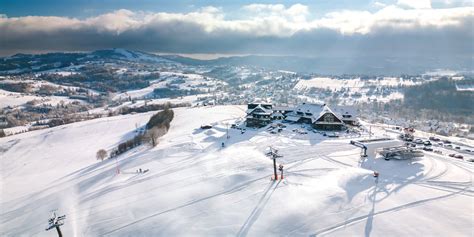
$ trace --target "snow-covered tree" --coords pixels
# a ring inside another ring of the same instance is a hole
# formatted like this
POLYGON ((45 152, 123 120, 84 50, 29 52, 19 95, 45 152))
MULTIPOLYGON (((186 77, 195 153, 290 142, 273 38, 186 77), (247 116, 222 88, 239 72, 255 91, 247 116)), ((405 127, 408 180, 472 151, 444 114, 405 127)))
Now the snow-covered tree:
POLYGON ((97 159, 103 161, 107 156, 107 151, 103 149, 101 149, 97 151, 96 156, 97 159))

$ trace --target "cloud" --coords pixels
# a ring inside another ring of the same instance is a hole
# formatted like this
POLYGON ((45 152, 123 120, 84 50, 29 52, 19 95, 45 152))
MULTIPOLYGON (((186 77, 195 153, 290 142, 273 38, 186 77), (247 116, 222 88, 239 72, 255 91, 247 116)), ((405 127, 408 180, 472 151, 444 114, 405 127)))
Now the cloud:
POLYGON ((304 22, 309 14, 309 10, 307 6, 300 4, 295 4, 289 7, 288 8, 281 4, 249 4, 251 5, 246 5, 241 8, 251 13, 253 19, 264 17, 273 17, 271 16, 281 17, 294 22, 304 22))
POLYGON ((387 4, 377 1, 376 1, 372 3, 372 5, 378 8, 382 8, 387 6, 387 4))
POLYGON ((250 4, 242 7, 242 14, 229 19, 221 8, 209 6, 192 12, 180 13, 132 11, 124 9, 84 19, 50 16, 0 17, 0 52, 18 52, 28 50, 91 50, 103 48, 120 47, 150 51, 156 51, 176 53, 258 53, 312 55, 378 55, 401 54, 411 55, 423 53, 427 56, 439 56, 443 54, 447 56, 472 55, 473 47, 473 7, 465 7, 441 9, 422 8, 404 8, 394 5, 386 6, 374 12, 346 10, 331 12, 319 18, 312 18, 308 7, 300 4, 286 6, 279 4, 250 4))
POLYGON ((399 5, 405 7, 417 9, 430 9, 431 7, 431 0, 399 0, 397 1, 397 5, 399 5))

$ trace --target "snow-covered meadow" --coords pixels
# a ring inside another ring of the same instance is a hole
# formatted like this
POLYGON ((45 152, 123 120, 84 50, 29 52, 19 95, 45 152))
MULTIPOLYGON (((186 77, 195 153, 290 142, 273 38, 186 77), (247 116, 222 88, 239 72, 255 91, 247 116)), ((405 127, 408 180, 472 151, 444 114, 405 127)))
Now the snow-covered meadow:
MULTIPOLYGON (((321 236, 470 236, 473 229, 473 214, 472 164, 428 153, 421 159, 410 161, 387 161, 373 156, 360 160, 360 149, 349 144, 350 138, 327 138, 315 133, 302 134, 293 132, 300 125, 290 125, 279 134, 272 134, 264 129, 256 130, 249 129, 244 133, 236 129, 227 130, 230 138, 226 140, 227 128, 245 115, 243 106, 218 106, 194 108, 177 108, 170 130, 153 149, 145 145, 131 150, 115 159, 100 162, 95 159, 97 149, 111 149, 125 139, 133 136, 137 127, 145 125, 152 113, 118 116, 92 120, 0 138, 0 188, 0 236, 50 236, 56 234, 45 231, 51 210, 58 209, 58 214, 68 215, 62 229, 64 236, 321 236), (284 156, 277 161, 285 166, 285 179, 274 182, 270 180, 272 173, 272 161, 264 154, 270 144, 284 156), (207 130, 199 129, 202 124, 211 124, 214 128, 207 130), (380 172, 378 182, 372 175, 374 169, 380 172), (149 169, 148 173, 138 174, 136 169, 149 169), (117 163, 121 171, 117 175, 117 163)), ((375 135, 382 135, 381 131, 374 129, 375 135)))

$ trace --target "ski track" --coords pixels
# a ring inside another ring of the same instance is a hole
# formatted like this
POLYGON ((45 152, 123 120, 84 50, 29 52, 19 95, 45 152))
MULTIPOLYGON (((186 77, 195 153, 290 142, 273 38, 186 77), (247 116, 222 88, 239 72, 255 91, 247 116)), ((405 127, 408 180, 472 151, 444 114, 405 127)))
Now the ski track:
MULTIPOLYGON (((431 198, 429 198, 413 202, 398 206, 387 209, 373 213, 372 216, 376 216, 387 213, 396 212, 401 210, 418 206, 426 204, 433 201, 452 197, 461 193, 465 191, 467 188, 453 193, 452 193, 431 198)), ((328 234, 333 232, 343 227, 346 227, 357 223, 365 220, 372 214, 370 214, 359 216, 329 227, 324 228, 320 230, 316 231, 317 232, 309 236, 319 236, 328 234)))
POLYGON ((214 198, 223 195, 227 195, 240 190, 255 182, 263 179, 267 177, 268 176, 266 176, 253 180, 251 180, 227 190, 208 196, 195 200, 186 203, 175 207, 140 218, 137 220, 121 226, 108 231, 101 234, 103 236, 109 235, 123 229, 147 220, 154 217, 183 208, 190 206, 194 204, 214 198))

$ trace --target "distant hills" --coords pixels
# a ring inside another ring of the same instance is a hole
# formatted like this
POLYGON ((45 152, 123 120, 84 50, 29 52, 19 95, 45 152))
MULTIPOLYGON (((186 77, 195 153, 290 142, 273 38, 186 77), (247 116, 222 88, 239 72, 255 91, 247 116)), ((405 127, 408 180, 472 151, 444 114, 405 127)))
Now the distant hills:
POLYGON ((34 55, 26 54, 18 54, 8 57, 0 58, 0 74, 16 74, 41 71, 83 64, 89 61, 98 61, 117 60, 134 62, 153 63, 174 63, 201 66, 217 66, 221 65, 236 66, 253 66, 265 68, 272 70, 284 70, 305 73, 312 73, 336 75, 347 74, 376 75, 387 75, 420 74, 438 69, 448 69, 456 71, 463 71, 472 72, 473 69, 472 58, 426 58, 421 55, 416 58, 409 57, 405 58, 368 57, 358 56, 336 57, 323 57, 273 56, 256 56, 258 55, 223 57, 211 60, 202 60, 176 55, 159 55, 138 51, 123 49, 104 49, 91 52, 69 53, 51 53, 34 55))
POLYGON ((256 56, 258 55, 223 57, 211 60, 201 60, 178 56, 163 56, 169 59, 186 64, 201 65, 222 65, 245 66, 251 65, 274 70, 285 70, 304 73, 313 73, 337 75, 346 74, 381 75, 423 74, 424 72, 440 69, 450 69, 456 71, 473 71, 472 61, 468 58, 455 58, 457 59, 441 58, 436 59, 430 58, 414 58, 356 57, 313 57, 315 58, 292 56, 256 56))

